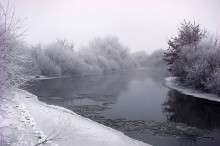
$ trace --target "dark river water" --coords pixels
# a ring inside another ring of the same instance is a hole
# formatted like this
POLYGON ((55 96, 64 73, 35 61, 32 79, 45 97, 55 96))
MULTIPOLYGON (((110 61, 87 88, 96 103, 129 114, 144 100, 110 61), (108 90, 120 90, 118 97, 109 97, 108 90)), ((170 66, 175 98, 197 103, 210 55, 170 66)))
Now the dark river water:
POLYGON ((39 100, 46 103, 61 106, 71 110, 81 115, 100 123, 118 130, 135 139, 157 146, 220 146, 220 103, 206 100, 185 95, 175 90, 167 88, 163 83, 165 78, 169 75, 164 71, 157 69, 146 69, 142 70, 107 74, 101 75, 79 76, 68 78, 62 78, 32 81, 24 88, 28 91, 38 96, 39 100))

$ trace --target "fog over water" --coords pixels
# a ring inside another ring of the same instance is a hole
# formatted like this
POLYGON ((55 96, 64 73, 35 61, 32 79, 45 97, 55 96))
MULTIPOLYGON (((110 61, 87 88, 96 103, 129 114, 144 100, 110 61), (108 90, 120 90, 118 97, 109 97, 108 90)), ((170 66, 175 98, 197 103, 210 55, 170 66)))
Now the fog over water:
POLYGON ((167 39, 176 35, 176 30, 178 26, 183 19, 190 20, 194 20, 200 23, 212 33, 214 33, 219 30, 220 26, 220 8, 219 10, 220 0, 140 0, 64 0, 60 1, 56 0, 13 0, 9 2, 14 3, 16 7, 16 15, 22 18, 27 18, 25 23, 29 29, 28 33, 25 37, 25 40, 29 43, 35 44, 39 42, 46 43, 53 41, 58 38, 65 39, 74 42, 77 47, 85 44, 90 40, 97 36, 113 35, 118 36, 122 43, 128 46, 131 50, 133 52, 140 50, 144 50, 149 53, 160 48, 167 49, 167 39))

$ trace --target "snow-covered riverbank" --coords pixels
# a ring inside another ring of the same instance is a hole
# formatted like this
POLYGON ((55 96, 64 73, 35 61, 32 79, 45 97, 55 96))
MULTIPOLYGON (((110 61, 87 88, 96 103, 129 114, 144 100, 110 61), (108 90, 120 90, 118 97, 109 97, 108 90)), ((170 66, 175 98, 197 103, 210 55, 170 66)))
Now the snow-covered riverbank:
POLYGON ((3 102, 0 107, 1 113, 0 118, 0 136, 2 140, 0 141, 0 145, 8 143, 11 145, 28 146, 43 142, 44 140, 49 141, 44 145, 53 146, 74 146, 72 145, 81 146, 148 146, 148 144, 135 140, 126 136, 120 132, 97 123, 91 120, 78 115, 71 111, 61 107, 46 104, 38 101, 37 97, 23 90, 15 89, 8 96, 12 97, 10 100, 6 98, 3 102))
POLYGON ((203 93, 199 91, 187 88, 182 86, 175 82, 176 78, 177 77, 169 77, 165 79, 165 85, 170 88, 173 89, 174 89, 184 94, 193 96, 199 98, 207 99, 208 100, 220 102, 220 97, 217 95, 213 94, 203 93))

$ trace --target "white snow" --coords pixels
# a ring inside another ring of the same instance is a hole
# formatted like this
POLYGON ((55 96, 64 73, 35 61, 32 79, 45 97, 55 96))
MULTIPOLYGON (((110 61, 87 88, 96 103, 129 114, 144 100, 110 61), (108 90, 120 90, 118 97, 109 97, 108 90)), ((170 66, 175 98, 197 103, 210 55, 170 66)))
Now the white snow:
POLYGON ((13 94, 13 98, 1 106, 0 105, 0 110, 5 110, 7 117, 0 116, 0 129, 5 131, 0 132, 6 140, 10 141, 10 130, 14 132, 15 139, 12 145, 20 146, 33 145, 41 142, 47 139, 48 141, 43 145, 54 146, 115 146, 149 146, 148 144, 135 140, 127 136, 120 132, 95 122, 89 119, 83 117, 71 111, 64 108, 52 105, 48 105, 39 101, 37 97, 23 90, 16 89, 11 92, 13 94))
POLYGON ((173 89, 174 89, 184 94, 193 96, 199 98, 201 98, 213 101, 220 102, 220 97, 217 95, 213 94, 203 93, 199 91, 187 88, 182 86, 177 83, 176 82, 176 77, 167 77, 165 80, 165 85, 170 88, 173 89))

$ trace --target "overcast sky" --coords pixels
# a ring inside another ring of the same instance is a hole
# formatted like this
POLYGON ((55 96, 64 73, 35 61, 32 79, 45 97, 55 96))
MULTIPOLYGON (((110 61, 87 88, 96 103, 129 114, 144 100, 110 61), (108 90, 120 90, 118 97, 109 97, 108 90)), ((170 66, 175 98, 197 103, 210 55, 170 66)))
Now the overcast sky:
POLYGON ((28 18, 25 22, 30 29, 25 39, 29 43, 35 44, 39 42, 45 43, 50 42, 58 38, 65 39, 73 42, 78 46, 85 44, 90 40, 97 36, 113 35, 118 37, 121 42, 130 48, 132 52, 140 50, 144 50, 149 53, 150 53, 154 50, 162 48, 167 49, 167 39, 176 35, 176 31, 178 26, 183 19, 190 20, 195 20, 212 33, 214 33, 220 29, 220 0, 9 0, 14 3, 16 8, 16 15, 22 18, 28 18))

